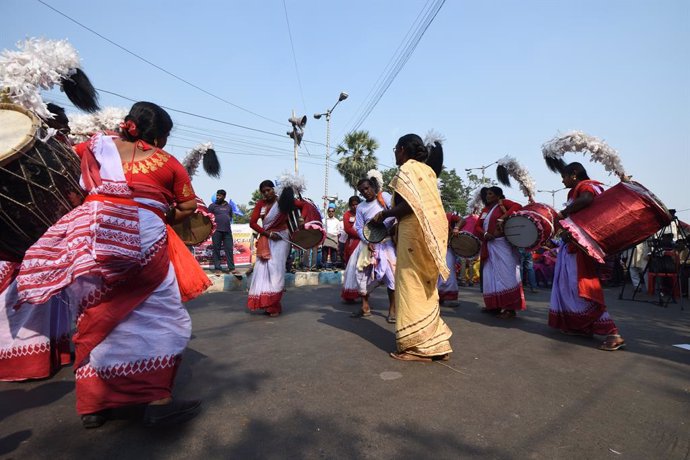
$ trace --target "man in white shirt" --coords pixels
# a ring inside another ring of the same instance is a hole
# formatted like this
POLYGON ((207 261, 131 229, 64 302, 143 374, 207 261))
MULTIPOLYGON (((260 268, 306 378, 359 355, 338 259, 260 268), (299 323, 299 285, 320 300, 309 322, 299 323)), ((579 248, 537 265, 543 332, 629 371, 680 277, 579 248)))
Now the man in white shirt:
POLYGON ((337 261, 338 244, 339 236, 343 229, 342 221, 335 216, 335 206, 332 202, 327 209, 327 216, 323 222, 326 235, 322 248, 322 262, 325 268, 332 268, 337 261))

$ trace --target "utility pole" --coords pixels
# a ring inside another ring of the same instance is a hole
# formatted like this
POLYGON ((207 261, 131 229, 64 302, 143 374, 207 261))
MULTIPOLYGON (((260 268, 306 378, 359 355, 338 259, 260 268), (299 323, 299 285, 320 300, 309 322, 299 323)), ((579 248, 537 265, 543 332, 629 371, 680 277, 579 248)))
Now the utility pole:
POLYGON ((336 106, 342 101, 348 98, 348 94, 345 92, 341 92, 337 101, 332 108, 323 113, 314 114, 314 119, 319 119, 325 115, 327 127, 326 140, 326 157, 325 161, 324 192, 324 216, 326 216, 329 196, 328 193, 330 160, 330 125, 331 115, 336 106))
POLYGON ((555 190, 537 190, 537 192, 550 193, 552 197, 552 207, 555 208, 555 194, 560 191, 565 189, 565 187, 563 187, 563 188, 555 190))
POLYGON ((288 120, 292 126, 292 130, 287 132, 287 135, 293 139, 294 151, 294 165, 295 175, 298 175, 298 147, 301 143, 304 133, 303 129, 306 124, 307 120, 306 115, 301 117, 296 116, 294 110, 292 110, 292 116, 288 120))

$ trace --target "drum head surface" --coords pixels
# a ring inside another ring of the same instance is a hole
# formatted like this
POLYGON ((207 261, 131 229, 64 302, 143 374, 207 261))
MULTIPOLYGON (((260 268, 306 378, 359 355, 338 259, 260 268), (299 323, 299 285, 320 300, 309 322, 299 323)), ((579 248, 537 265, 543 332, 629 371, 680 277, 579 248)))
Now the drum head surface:
POLYGON ((375 223, 371 221, 364 226, 363 233, 368 242, 375 243, 379 243, 388 235, 388 231, 386 227, 383 223, 375 223))
POLYGON ((199 244, 207 240, 211 232, 212 226, 210 219, 202 214, 195 213, 183 221, 172 226, 173 229, 184 243, 188 245, 194 245, 199 244))
POLYGON ((314 229, 301 229, 292 233, 290 238, 291 242, 297 246, 302 249, 309 249, 314 247, 318 245, 322 240, 323 234, 320 230, 314 229))
POLYGON ((481 242, 477 237, 468 232, 463 232, 450 238, 450 244, 451 248, 456 255, 465 258, 474 258, 479 254, 481 247, 481 242))
POLYGON ((533 222, 525 216, 515 215, 509 218, 505 223, 504 228, 504 233, 507 240, 513 245, 519 248, 528 248, 536 244, 539 239, 539 232, 534 222, 533 222))
POLYGON ((20 107, 13 104, 0 104, 0 164, 29 148, 34 142, 34 136, 39 125, 37 118, 29 112, 20 107))

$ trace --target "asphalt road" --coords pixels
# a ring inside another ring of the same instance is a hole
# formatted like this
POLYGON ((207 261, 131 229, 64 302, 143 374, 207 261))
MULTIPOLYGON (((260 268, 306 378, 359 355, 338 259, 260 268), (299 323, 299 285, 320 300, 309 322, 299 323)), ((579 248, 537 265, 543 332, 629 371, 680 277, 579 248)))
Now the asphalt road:
POLYGON ((366 458, 377 459, 449 458, 549 459, 690 459, 690 352, 672 345, 690 342, 690 303, 662 308, 645 302, 618 300, 618 289, 606 290, 609 309, 629 345, 625 351, 607 352, 597 350, 598 340, 564 336, 546 326, 548 291, 528 295, 528 310, 514 320, 502 320, 479 313, 482 302, 478 288, 462 288, 459 307, 442 307, 444 317, 453 331, 451 360, 447 363, 412 363, 395 361, 386 354, 394 349, 394 326, 386 323, 385 291, 379 288, 373 296, 374 317, 352 320, 348 313, 356 307, 340 304, 338 285, 291 288, 284 297, 284 315, 274 319, 246 311, 246 293, 224 292, 203 295, 188 305, 194 324, 193 337, 178 375, 176 397, 204 399, 202 414, 188 424, 163 431, 143 428, 136 410, 126 411, 97 430, 84 430, 74 408, 75 399, 72 370, 66 367, 50 380, 22 383, 0 383, 0 458, 33 459, 91 458, 204 459, 366 458))

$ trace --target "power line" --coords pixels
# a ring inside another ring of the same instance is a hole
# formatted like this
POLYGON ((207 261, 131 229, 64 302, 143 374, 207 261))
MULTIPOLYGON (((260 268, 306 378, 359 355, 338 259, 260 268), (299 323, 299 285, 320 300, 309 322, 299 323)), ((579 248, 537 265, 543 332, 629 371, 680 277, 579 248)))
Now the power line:
POLYGON ((385 93, 411 56, 419 43, 445 2, 445 0, 437 0, 429 9, 423 19, 407 42, 406 46, 393 65, 388 71, 384 70, 385 77, 379 86, 373 97, 357 120, 353 127, 349 132, 354 132, 360 127, 376 106, 385 93))
POLYGON ((42 0, 36 0, 40 3, 78 25, 131 55, 150 65, 176 79, 212 97, 236 108, 268 121, 278 124, 284 124, 261 115, 214 94, 167 70, 160 66, 137 54, 108 38, 57 9, 42 0))
POLYGON ((298 84, 303 105, 304 110, 306 111, 306 106, 300 74, 297 62, 295 50, 290 24, 287 8, 285 0, 283 0, 283 3, 288 31, 292 52, 293 60, 295 68, 298 84))

